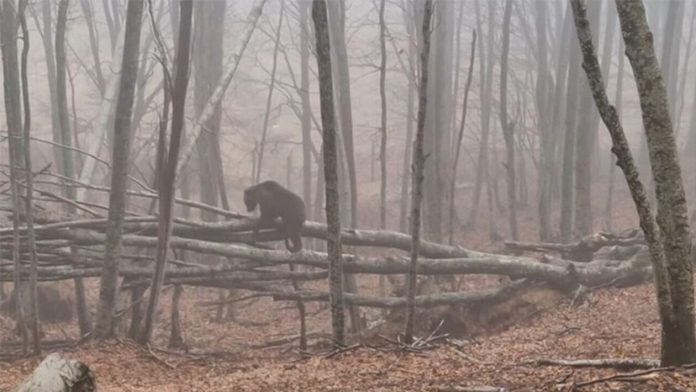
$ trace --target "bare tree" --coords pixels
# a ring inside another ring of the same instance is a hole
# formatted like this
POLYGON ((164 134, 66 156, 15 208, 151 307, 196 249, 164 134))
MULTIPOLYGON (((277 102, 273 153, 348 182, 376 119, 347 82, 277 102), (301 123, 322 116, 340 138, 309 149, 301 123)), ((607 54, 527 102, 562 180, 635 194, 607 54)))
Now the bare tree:
POLYGON ((316 37, 316 53, 319 78, 321 113, 323 132, 324 171, 326 187, 326 212, 328 229, 327 244, 330 264, 329 273, 330 296, 333 336, 335 346, 344 346, 345 340, 343 286, 343 265, 341 239, 340 209, 338 187, 338 167, 336 133, 334 114, 331 56, 327 11, 327 6, 325 0, 314 0, 312 11, 316 37))
MULTIPOLYGON (((165 275, 168 255, 171 251, 169 245, 172 232, 172 224, 173 216, 172 212, 175 193, 175 184, 179 159, 179 153, 184 125, 185 104, 189 73, 193 6, 193 0, 180 0, 181 9, 175 74, 172 90, 172 111, 171 134, 169 138, 169 145, 165 155, 164 148, 160 148, 159 164, 162 169, 158 185, 159 197, 159 209, 158 242, 155 270, 153 276, 144 326, 138 341, 142 344, 149 343, 154 327, 156 310, 165 275)), ((165 133, 160 129, 160 144, 164 145, 163 137, 165 133)))
POLYGON ((565 129, 562 153, 561 190, 560 221, 560 238, 562 242, 568 242, 572 239, 573 217, 573 196, 574 172, 573 167, 575 148, 576 120, 578 112, 577 105, 579 94, 579 86, 578 84, 580 69, 579 49, 576 40, 569 36, 570 42, 567 43, 570 47, 569 66, 566 91, 566 110, 564 126, 565 129))
POLYGON ((122 250, 122 229, 127 200, 128 178, 130 163, 130 154, 132 139, 132 126, 131 122, 135 90, 135 84, 138 72, 138 61, 144 0, 129 0, 127 8, 126 31, 122 61, 119 93, 114 124, 111 187, 109 202, 109 210, 105 249, 104 266, 101 277, 99 300, 94 336, 98 340, 112 337, 114 332, 114 314, 118 284, 118 277, 119 261, 122 250))
MULTIPOLYGON (((537 40, 536 45, 537 55, 536 53, 538 67, 536 85, 536 104, 540 135, 540 150, 539 157, 540 167, 538 179, 538 190, 539 236, 542 241, 548 241, 552 238, 551 219, 551 205, 553 156, 554 142, 550 124, 551 114, 557 111, 549 107, 551 97, 549 85, 550 75, 548 62, 547 31, 547 1, 534 1, 537 40)), ((558 86, 562 84, 558 74, 556 82, 558 86)), ((559 62, 564 60, 559 58, 559 62)), ((559 103, 555 100, 554 104, 559 103)))
POLYGON ((595 54, 585 7, 579 0, 572 0, 575 23, 583 54, 583 67, 587 74, 595 101, 610 132, 618 162, 625 175, 639 214, 640 222, 650 249, 662 326, 662 346, 661 361, 663 366, 673 366, 693 362, 696 357, 696 343, 694 339, 693 294, 690 233, 686 211, 686 205, 667 101, 666 89, 656 57, 641 0, 617 0, 616 5, 619 16, 628 58, 636 77, 642 113, 657 193, 657 219, 653 218, 645 191, 641 182, 616 110, 608 102, 602 79, 601 71, 595 54))
MULTIPOLYGON (((349 67, 345 35, 345 0, 327 1, 328 16, 331 21, 329 25, 332 52, 334 61, 332 63, 336 88, 337 113, 339 121, 340 139, 344 154, 350 190, 350 225, 355 229, 358 225, 358 199, 357 178, 355 164, 352 109, 349 67)), ((354 312, 351 310, 351 322, 354 323, 354 312)))
POLYGON ((311 3, 309 0, 298 0, 299 11, 300 15, 299 19, 300 29, 300 88, 299 93, 302 110, 301 114, 302 136, 303 187, 303 199, 307 206, 307 212, 313 217, 311 204, 312 198, 312 175, 311 152, 312 147, 311 140, 311 104, 309 94, 310 82, 309 75, 310 37, 308 16, 311 3))
MULTIPOLYGON (((450 195, 454 195, 456 183, 459 160, 467 115, 468 101, 469 93, 472 79, 477 37, 475 28, 472 32, 472 39, 470 56, 470 60, 462 105, 462 117, 457 138, 454 147, 454 158, 452 168, 452 174, 450 180, 450 195)), ((450 197, 449 202, 448 227, 449 239, 449 243, 453 245, 453 239, 454 229, 453 224, 455 212, 455 208, 454 197, 450 197)))
POLYGON ((690 230, 688 220, 686 202, 667 96, 667 91, 655 53, 642 2, 638 0, 617 1, 616 4, 621 24, 627 56, 634 73, 638 90, 653 176, 657 203, 657 221, 664 244, 671 299, 672 315, 670 329, 666 330, 662 348, 662 363, 668 365, 692 363, 696 361, 696 338, 694 334, 694 304, 690 230))
POLYGON ((25 198, 25 209, 27 233, 27 245, 29 249, 31 265, 30 270, 30 297, 29 328, 31 335, 33 354, 40 354, 39 312, 38 307, 38 291, 37 287, 38 267, 37 252, 34 225, 33 194, 33 175, 31 153, 31 108, 29 95, 28 66, 28 56, 30 45, 30 39, 26 21, 26 0, 21 0, 18 9, 18 17, 21 27, 23 44, 21 56, 21 77, 23 109, 24 117, 23 145, 25 182, 26 187, 25 198))
MULTIPOLYGON (((490 109, 491 105, 483 105, 481 115, 481 133, 473 197, 472 204, 469 215, 467 225, 471 227, 475 226, 477 219, 479 210, 480 196, 488 174, 488 162, 490 127, 490 109)), ((495 2, 487 2, 488 10, 488 27, 486 38, 485 51, 483 40, 479 40, 479 53, 481 78, 480 89, 480 98, 481 102, 492 102, 492 85, 493 71, 495 63, 493 54, 493 50, 495 43, 495 2)), ((477 20, 477 30, 482 32, 482 26, 479 0, 475 0, 475 5, 477 20)), ((489 205, 489 210, 493 211, 492 205, 489 205)), ((494 217, 490 217, 492 222, 494 217)))
POLYGON ((380 229, 386 229, 386 202, 387 180, 387 107, 385 81, 386 83, 386 67, 387 63, 386 44, 385 29, 386 29, 384 16, 386 0, 381 0, 379 8, 379 14, 380 36, 379 35, 381 57, 379 69, 380 70, 379 85, 381 109, 380 128, 381 139, 380 140, 380 153, 379 155, 380 163, 380 229))
POLYGON ((29 340, 25 316, 25 305, 23 299, 23 285, 21 281, 22 270, 20 256, 19 216, 21 209, 19 191, 19 178, 24 167, 24 163, 21 157, 23 153, 22 142, 22 117, 20 75, 17 40, 19 5, 13 0, 3 0, 0 4, 0 49, 2 53, 4 97, 6 120, 9 137, 7 138, 9 154, 11 199, 14 207, 12 217, 13 231, 12 238, 12 256, 14 269, 13 278, 15 297, 15 309, 17 317, 17 329, 22 337, 23 347, 23 352, 27 353, 29 340))
POLYGON ((421 217, 421 207, 423 196, 423 185, 425 165, 424 144, 424 135, 427 106, 428 76, 428 70, 430 51, 431 20, 433 11, 432 0, 426 0, 424 6, 422 32, 422 43, 420 59, 420 73, 418 117, 413 155, 412 188, 411 217, 411 233, 412 241, 411 246, 407 293, 407 315, 404 333, 405 342, 409 344, 413 341, 415 304, 416 281, 418 258, 420 243, 421 217))
POLYGON ((507 86, 509 51, 510 24, 512 8, 512 0, 506 0, 503 19, 503 29, 501 59, 500 94, 500 118, 502 130, 506 146, 506 159, 505 166, 507 175, 508 211, 511 237, 516 241, 519 237, 517 219, 516 196, 517 189, 516 186, 515 169, 516 165, 515 158, 514 123, 508 121, 507 106, 507 86))
POLYGON ((415 81, 417 48, 416 47, 417 35, 415 32, 415 15, 408 11, 412 8, 406 5, 405 0, 402 0, 402 13, 408 36, 408 68, 404 67, 404 71, 408 81, 406 117, 406 139, 404 145, 404 151, 402 159, 400 213, 399 230, 406 233, 408 224, 407 220, 409 212, 408 208, 410 177, 410 165, 412 156, 411 151, 411 146, 413 137, 414 117, 414 99, 416 87, 415 81))

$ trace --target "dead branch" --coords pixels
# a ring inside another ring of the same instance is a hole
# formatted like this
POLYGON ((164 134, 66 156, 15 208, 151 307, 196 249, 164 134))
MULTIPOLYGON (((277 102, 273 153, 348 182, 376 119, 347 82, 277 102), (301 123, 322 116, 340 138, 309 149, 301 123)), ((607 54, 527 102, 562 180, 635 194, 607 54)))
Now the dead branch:
POLYGON ((578 367, 612 368, 621 369, 650 369, 659 367, 660 363, 659 360, 635 358, 613 358, 597 359, 575 360, 545 358, 541 358, 526 362, 522 364, 531 364, 539 366, 555 366, 578 367))

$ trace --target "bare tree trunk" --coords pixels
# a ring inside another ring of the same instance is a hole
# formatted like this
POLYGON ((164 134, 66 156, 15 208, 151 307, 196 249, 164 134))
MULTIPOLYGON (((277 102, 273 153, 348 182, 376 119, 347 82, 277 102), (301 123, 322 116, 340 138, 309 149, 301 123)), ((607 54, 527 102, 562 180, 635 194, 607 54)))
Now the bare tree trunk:
MULTIPOLYGON (((57 118, 60 131, 60 144, 69 148, 61 148, 61 165, 60 170, 61 174, 72 179, 75 175, 74 158, 73 153, 70 149, 73 145, 73 136, 70 128, 66 81, 66 61, 65 38, 69 0, 60 0, 58 7, 54 48, 55 52, 56 98, 57 118)), ((78 317, 81 335, 85 335, 91 331, 91 322, 87 308, 84 290, 84 285, 81 278, 76 278, 74 282, 78 317)), ((67 186, 63 188, 64 197, 70 200, 76 200, 75 188, 67 186)), ((67 205, 67 211, 71 214, 75 214, 74 206, 67 205)))
POLYGON ((311 150, 311 103, 309 95, 310 82, 309 77, 310 37, 308 16, 309 10, 311 4, 309 0, 298 0, 300 16, 300 58, 301 62, 300 81, 300 96, 302 108, 301 120, 302 130, 303 188, 303 199, 307 206, 307 212, 311 212, 308 218, 312 218, 316 219, 312 213, 312 173, 311 150))
POLYGON ((94 79, 103 99, 106 87, 106 82, 102 72, 99 50, 99 45, 93 11, 93 3, 89 0, 80 0, 80 3, 87 26, 89 37, 89 42, 94 64, 94 79))
POLYGON ((424 142, 424 150, 432 158, 426 161, 423 210, 423 236, 438 242, 442 241, 444 222, 443 214, 447 205, 446 200, 446 194, 451 165, 450 155, 451 147, 452 85, 452 68, 453 64, 452 51, 454 31, 454 3, 445 1, 437 1, 433 9, 435 20, 433 27, 432 47, 430 73, 430 82, 426 128, 433 131, 426 132, 424 142))
POLYGON ((572 237, 573 217, 573 194, 574 172, 573 168, 575 145, 575 140, 576 116, 578 112, 577 103, 579 95, 578 90, 578 84, 580 68, 579 51, 575 40, 571 39, 568 43, 570 49, 569 72, 567 82, 567 92, 564 141, 563 144, 563 154, 561 178, 560 235, 561 241, 565 243, 570 241, 572 237))
MULTIPOLYGON (((162 170, 158 189, 160 202, 159 207, 158 244, 155 269, 151 285, 147 311, 145 317, 145 323, 139 341, 142 345, 149 342, 154 328, 157 306, 166 271, 167 257, 170 252, 169 242, 171 237, 173 216, 172 212, 175 193, 174 185, 176 180, 180 148, 184 125, 185 104, 190 62, 191 35, 193 6, 193 0, 181 0, 180 20, 174 83, 172 93, 172 119, 168 150, 165 155, 164 149, 160 148, 160 166, 162 170)), ((160 139, 165 135, 161 128, 160 139)))
MULTIPOLYGON (((195 31, 194 36, 194 54, 193 59, 195 83, 194 88, 194 108, 196 117, 200 117, 218 81, 222 74, 224 25, 226 5, 226 0, 199 1, 194 4, 195 31)), ((221 108, 217 105, 211 117, 205 123, 206 132, 202 133, 197 144, 199 166, 201 174, 198 178, 200 189, 200 198, 204 203, 216 206, 220 205, 217 176, 219 168, 215 158, 216 153, 219 149, 220 140, 219 135, 220 128, 221 108)), ((201 218, 205 221, 211 221, 217 218, 213 215, 201 210, 201 218)))
MULTIPOLYGON (((622 111, 623 85, 625 62, 624 47, 623 42, 620 38, 619 53, 619 59, 617 75, 617 80, 615 100, 615 108, 620 121, 622 111)), ((611 153, 609 169, 610 173, 609 184, 607 194, 607 199, 604 216, 605 216, 605 230, 609 231, 613 230, 612 218, 613 196, 615 184, 615 176, 616 166, 613 161, 613 155, 611 153)))
POLYGON ((589 23, 584 5, 577 0, 572 0, 571 4, 575 17, 575 23, 578 37, 583 53, 583 66, 586 72, 595 102, 611 136, 613 145, 613 150, 617 158, 617 165, 622 169, 635 204, 639 216, 640 224, 648 244, 653 268, 658 299, 658 307, 663 327, 662 339, 665 340, 665 332, 671 329, 672 315, 668 276, 665 266, 665 252, 657 223, 652 214, 648 198, 641 180, 625 134, 622 127, 617 110, 609 104, 602 78, 600 66, 595 54, 589 23))
POLYGON ((345 342, 343 287, 343 265, 341 241, 341 228, 338 191, 338 170, 336 136, 335 128, 331 60, 331 54, 328 25, 327 8, 325 0, 314 0, 312 11, 316 37, 316 52, 319 77, 321 112, 323 133, 324 173, 326 184, 326 211, 328 230, 327 245, 330 265, 329 272, 330 297, 333 337, 335 346, 343 346, 345 342))
MULTIPOLYGON (((534 1, 537 42, 537 59, 538 67, 536 85, 536 103, 538 120, 540 131, 540 141, 538 189, 539 236, 541 241, 548 241, 552 238, 551 219, 552 208, 551 201, 554 141, 552 132, 556 129, 551 127, 551 116, 559 109, 550 107, 559 103, 556 101, 550 102, 549 80, 550 76, 548 61, 547 32, 547 1, 534 1)), ((558 72, 556 76, 556 83, 560 86, 562 72, 558 72)), ((559 63, 565 60, 560 58, 559 63)), ((559 65, 560 70, 565 69, 559 65)))
MULTIPOLYGON (((490 184, 490 175, 488 165, 489 142, 490 128, 490 105, 483 105, 481 112, 481 134, 477 166, 476 178, 474 188, 473 199, 467 225, 471 227, 475 226, 479 210, 479 205, 482 188, 486 181, 490 184)), ((487 52, 484 48, 483 40, 479 40, 479 53, 481 77, 480 90, 481 102, 491 102, 492 94, 492 84, 493 70, 495 63, 493 53, 493 49, 495 42, 495 2, 487 2, 488 10, 487 52)), ((481 31, 481 22, 479 6, 479 0, 475 1, 477 20, 477 30, 481 31)), ((494 220, 493 215, 490 220, 494 220)), ((492 206, 489 210, 493 210, 492 206)))
POLYGON ((333 66, 336 74, 334 76, 337 87, 337 98, 340 129, 342 137, 350 187, 351 227, 356 228, 358 224, 357 210, 358 200, 357 182, 353 136, 352 104, 351 99, 349 64, 345 41, 345 0, 327 1, 328 14, 331 21, 329 28, 331 32, 330 38, 336 62, 333 66))
POLYGON ((381 106, 381 115, 380 134, 381 134, 379 159, 380 159, 380 228, 385 230, 387 226, 386 217, 386 211, 387 205, 386 200, 387 182, 387 107, 385 81, 386 81, 386 65, 387 61, 384 12, 385 10, 386 0, 381 0, 379 8, 380 42, 380 49, 381 53, 379 86, 381 106))
POLYGON ((456 142, 454 148, 455 149, 452 170, 452 175, 450 181, 450 194, 449 207, 448 222, 449 244, 453 245, 453 238, 454 230, 453 223, 455 212, 454 196, 457 176, 458 165, 466 120, 467 115, 468 101, 469 94, 472 78, 474 62, 476 41, 477 39, 476 31, 475 28, 472 32, 472 39, 470 56, 470 60, 467 77, 462 105, 462 117, 456 142))
POLYGON ((111 190, 109 200, 109 212, 105 247, 104 266, 101 279, 97 318, 94 333, 94 339, 104 339, 112 337, 114 332, 113 318, 118 287, 118 263, 122 250, 122 229, 127 200, 128 177, 130 162, 130 152, 132 139, 131 132, 131 120, 133 107, 135 84, 138 72, 138 60, 140 40, 141 23, 143 12, 143 0, 129 0, 126 21, 126 34, 122 61, 119 94, 114 125, 114 134, 111 190))
POLYGON ((12 221, 13 226, 12 255, 14 269, 13 276, 13 281, 15 296, 15 309, 17 317, 17 329, 21 334, 24 354, 28 351, 29 336, 25 318, 26 317, 21 278, 22 269, 20 257, 19 215, 22 210, 18 186, 19 177, 24 169, 24 163, 21 157, 24 151, 22 144, 22 117, 20 77, 20 67, 18 59, 17 36, 18 27, 17 6, 13 0, 3 0, 0 4, 0 49, 2 54, 4 98, 6 121, 9 137, 7 138, 9 155, 11 200, 13 208, 12 221))
MULTIPOLYGON (((51 102, 50 108, 51 112, 52 127, 51 129, 52 139, 54 143, 61 144, 60 127, 58 120, 56 90, 56 71, 54 49, 52 19, 51 10, 53 1, 49 0, 43 0, 41 3, 41 14, 43 27, 40 26, 39 17, 32 10, 32 5, 29 6, 35 21, 38 30, 42 32, 41 36, 43 44, 47 68, 47 73, 48 85, 51 102)), ((53 159, 58 168, 62 168, 62 153, 61 148, 57 146, 53 146, 53 159)))
POLYGON ((261 174, 263 166, 263 160, 266 143, 266 139, 271 112, 271 108, 274 89, 276 81, 277 60, 279 49, 281 32, 285 8, 283 0, 281 0, 281 5, 276 33, 273 56, 272 66, 270 78, 270 83, 267 98, 261 137, 259 145, 258 158, 256 168, 256 173, 254 179, 255 184, 261 182, 261 174))
MULTIPOLYGON (((681 74, 681 79, 678 85, 680 91, 677 97, 676 110, 675 118, 679 119, 675 125, 675 137, 680 141, 681 133, 681 120, 685 101, 684 97, 687 86, 687 77, 691 59, 692 45, 694 34, 694 26, 696 19, 696 7, 692 6, 692 10, 688 37, 685 44, 686 48, 681 74)), ((689 178, 685 178, 688 185, 689 178)))
POLYGON ((628 58, 636 79, 655 186, 657 203, 657 221, 665 247, 665 255, 673 316, 673 329, 663 331, 665 340, 662 345, 662 365, 674 365, 696 362, 696 344, 693 313, 694 303, 690 229, 688 219, 686 202, 671 121, 666 89, 652 43, 651 34, 646 20, 644 8, 640 0, 622 0, 616 2, 628 58))
POLYGON ((424 144, 424 135, 427 105, 428 79, 428 65, 430 53, 430 46, 431 22, 433 10, 432 0, 426 0, 424 6, 422 32, 422 49, 420 61, 420 75, 418 115, 418 120, 414 145, 413 160, 412 189, 411 216, 411 235, 412 239, 408 279, 407 296, 407 315, 404 333, 404 339, 407 344, 411 344, 413 340, 417 267, 420 244, 421 216, 421 207, 423 196, 423 185, 425 165, 424 144))
POLYGON ((31 116, 29 92, 29 85, 27 73, 28 63, 28 54, 30 46, 30 38, 26 20, 26 1, 22 1, 19 6, 18 17, 22 31, 23 45, 21 56, 21 74, 24 120, 23 146, 26 190, 25 197, 25 209, 27 233, 27 245, 29 249, 31 265, 30 272, 30 297, 29 328, 31 335, 33 354, 40 354, 40 334, 37 285, 38 265, 36 244, 34 228, 33 205, 33 176, 31 154, 31 116))
MULTIPOLYGON (((575 131, 574 176, 574 205, 573 234, 574 238, 581 238, 591 233, 593 228, 592 199, 592 161, 594 141, 597 132, 596 114, 596 110, 593 104, 591 93, 586 83, 581 83, 579 89, 579 99, 578 118, 575 131)), ((601 0, 591 0, 588 4, 590 20, 593 36, 598 36, 600 20, 601 0)))
POLYGON ((174 288, 174 292, 172 296, 171 323, 170 338, 169 337, 168 347, 177 349, 184 347, 184 340, 182 334, 179 305, 183 290, 183 285, 177 284, 174 288))
MULTIPOLYGON (((358 224, 358 191, 355 158, 353 130, 352 105, 352 99, 350 85, 350 71, 346 46, 345 31, 345 0, 327 1, 327 16, 331 22, 328 26, 330 33, 331 50, 334 57, 332 62, 334 83, 338 87, 334 90, 338 120, 338 145, 339 173, 343 168, 347 173, 348 184, 344 181, 339 181, 339 187, 347 186, 350 196, 350 227, 357 228, 358 224)), ((362 329, 362 322, 359 316, 358 307, 351 304, 348 309, 351 322, 351 332, 356 333, 362 329)), ((357 284, 355 275, 344 275, 346 292, 357 293, 357 284)), ((345 199, 340 201, 345 204, 345 199)), ((339 175, 339 180, 343 177, 339 175)))
POLYGON ((401 191, 399 228, 401 232, 407 232, 409 210, 408 212, 410 165, 412 156, 411 151, 411 147, 413 136, 414 98, 416 87, 415 83, 416 65, 415 66, 417 49, 415 44, 417 37, 414 31, 415 15, 408 11, 411 8, 402 2, 402 12, 409 38, 408 53, 408 61, 409 69, 405 70, 408 81, 407 112, 406 117, 406 139, 404 145, 404 153, 402 161, 401 191))
MULTIPOLYGON (((224 45, 224 28, 226 5, 226 0, 215 0, 194 2, 194 18, 195 26, 193 38, 194 95, 194 107, 196 119, 201 116, 211 95, 216 88, 216 84, 222 75, 224 45)), ((224 171, 221 163, 220 136, 221 106, 217 105, 212 114, 205 124, 206 131, 201 134, 196 144, 199 169, 201 173, 198 177, 200 199, 207 204, 217 206, 227 203, 224 182, 224 171)), ((217 220, 217 215, 204 211, 200 211, 202 220, 207 221, 217 220)), ((215 321, 219 322, 223 321, 224 303, 217 306, 215 321)), ((226 290, 220 290, 220 300, 225 298, 226 290)), ((215 263, 215 258, 205 258, 206 262, 215 263)))
POLYGON ((503 21, 502 49, 501 56, 500 97, 500 116, 501 126, 506 146, 506 160, 505 165, 507 177, 508 210, 510 233, 513 240, 517 240, 519 236, 517 220, 516 201, 515 155, 514 124, 508 120, 507 113, 507 81, 509 46, 510 24, 512 8, 512 0, 506 0, 503 21))

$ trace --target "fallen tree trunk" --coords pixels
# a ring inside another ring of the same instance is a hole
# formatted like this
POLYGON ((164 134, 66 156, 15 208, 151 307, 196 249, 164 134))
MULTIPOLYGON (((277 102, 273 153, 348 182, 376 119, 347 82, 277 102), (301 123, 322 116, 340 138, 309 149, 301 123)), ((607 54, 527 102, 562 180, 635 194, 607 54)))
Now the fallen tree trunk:
POLYGON ((645 240, 641 234, 633 231, 625 235, 617 235, 609 233, 596 233, 589 235, 574 243, 565 244, 555 243, 535 243, 516 241, 505 241, 505 246, 509 249, 515 251, 550 252, 559 252, 564 258, 575 261, 586 262, 593 260, 595 252, 604 247, 611 246, 622 246, 645 245, 645 240))
MULTIPOLYGON (((639 282, 651 276, 648 255, 641 252, 627 261, 599 260, 587 263, 576 263, 551 258, 549 263, 543 263, 533 258, 491 254, 480 252, 467 251, 471 257, 439 259, 425 258, 420 261, 419 274, 425 275, 486 274, 503 275, 541 280, 560 287, 571 289, 578 285, 593 286, 605 285, 612 282, 629 280, 639 282)), ((234 258, 241 261, 241 265, 216 268, 191 267, 175 269, 171 273, 195 277, 213 277, 225 270, 246 269, 287 264, 304 265, 328 270, 328 262, 326 253, 305 250, 294 254, 283 251, 250 248, 245 246, 172 237, 171 244, 173 248, 234 258)), ((404 257, 393 257, 381 258, 344 255, 344 269, 346 273, 405 274, 408 270, 408 259, 404 257)), ((56 267, 42 267, 39 274, 40 279, 61 279, 77 274, 85 276, 98 272, 94 262, 80 257, 71 258, 66 254, 65 264, 73 264, 73 270, 50 270, 56 267), (79 271, 92 268, 84 272, 79 271)), ((62 239, 76 245, 102 245, 106 235, 85 230, 61 230, 43 234, 54 239, 62 239)), ((156 247, 157 238, 132 235, 124 235, 123 245, 156 247)), ((149 268, 130 268, 124 266, 124 271, 132 276, 139 276, 150 272, 149 268)), ((273 272, 277 276, 267 279, 306 278, 308 275, 273 272)), ((6 280, 12 271, 12 266, 0 266, 0 280, 6 280)), ((271 272, 254 271, 271 275, 271 272)))
POLYGON ((95 379, 88 366, 81 362, 76 360, 68 359, 57 353, 52 353, 45 358, 28 378, 13 390, 13 392, 86 392, 97 391, 95 379))

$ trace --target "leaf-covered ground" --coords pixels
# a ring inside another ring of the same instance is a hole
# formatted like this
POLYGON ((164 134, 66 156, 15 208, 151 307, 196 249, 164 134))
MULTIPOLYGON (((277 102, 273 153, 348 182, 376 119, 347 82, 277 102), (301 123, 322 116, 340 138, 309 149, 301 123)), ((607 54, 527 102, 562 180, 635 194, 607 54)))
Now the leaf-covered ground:
MULTIPOLYGON (((100 391, 436 391, 454 387, 481 385, 504 387, 512 391, 696 391, 696 378, 685 372, 664 371, 616 382, 601 382, 572 390, 572 385, 616 374, 614 369, 577 369, 529 364, 536 358, 552 358, 581 359, 638 357, 657 358, 659 351, 659 326, 652 286, 647 284, 626 289, 604 289, 592 292, 581 306, 572 308, 567 300, 532 316, 505 331, 491 336, 481 336, 472 341, 457 340, 450 344, 443 343, 436 349, 415 354, 395 351, 393 346, 359 348, 328 358, 319 355, 303 360, 292 345, 270 349, 249 348, 250 346, 270 339, 270 329, 292 334, 295 326, 278 322, 240 327, 237 323, 213 324, 218 331, 212 332, 204 326, 188 328, 187 336, 206 333, 188 341, 198 347, 208 347, 205 353, 182 354, 159 349, 144 349, 128 342, 88 345, 63 350, 87 363, 97 375, 100 391)), ((33 370, 40 358, 0 362, 0 390, 8 390, 33 370)), ((165 347, 164 330, 156 340, 155 347, 165 347)), ((279 313, 293 313, 287 306, 279 313)))

